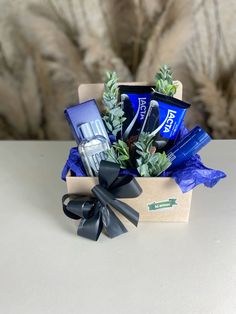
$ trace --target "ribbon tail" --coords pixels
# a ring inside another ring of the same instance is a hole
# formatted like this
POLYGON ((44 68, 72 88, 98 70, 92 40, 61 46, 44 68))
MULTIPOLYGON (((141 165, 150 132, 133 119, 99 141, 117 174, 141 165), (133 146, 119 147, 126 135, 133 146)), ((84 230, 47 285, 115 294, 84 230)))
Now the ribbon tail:
POLYGON ((124 216, 133 224, 136 226, 138 225, 139 217, 139 213, 130 206, 127 204, 119 200, 115 199, 110 203, 110 204, 124 216))
POLYGON ((111 209, 107 206, 102 206, 101 210, 102 214, 102 216, 103 226, 106 233, 110 238, 113 238, 118 236, 122 234, 127 232, 127 230, 123 224, 111 209))
POLYGON ((81 219, 79 226, 78 225, 77 235, 96 241, 97 241, 101 233, 103 228, 102 215, 99 211, 98 212, 88 219, 84 219, 86 218, 81 219))
POLYGON ((131 207, 123 202, 114 198, 114 197, 111 193, 101 186, 100 185, 96 185, 92 190, 93 194, 99 199, 101 203, 105 206, 108 204, 110 205, 117 210, 123 215, 132 223, 136 226, 138 225, 139 215, 139 213, 131 207))

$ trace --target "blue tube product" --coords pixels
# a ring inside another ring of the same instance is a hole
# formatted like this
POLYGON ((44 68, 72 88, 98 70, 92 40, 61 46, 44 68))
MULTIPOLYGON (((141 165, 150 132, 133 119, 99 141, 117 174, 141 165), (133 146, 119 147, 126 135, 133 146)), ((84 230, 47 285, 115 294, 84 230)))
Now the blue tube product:
POLYGON ((183 163, 185 162, 193 156, 206 145, 211 141, 211 137, 200 127, 198 126, 193 129, 182 139, 175 145, 170 149, 167 152, 167 156, 172 163, 168 170, 171 170, 179 166, 183 163))

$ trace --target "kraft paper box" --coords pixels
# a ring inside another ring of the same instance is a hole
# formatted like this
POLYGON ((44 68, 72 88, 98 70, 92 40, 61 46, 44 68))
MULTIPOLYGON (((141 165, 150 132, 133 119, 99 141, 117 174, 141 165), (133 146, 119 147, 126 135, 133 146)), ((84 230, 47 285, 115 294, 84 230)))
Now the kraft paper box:
MULTIPOLYGON (((184 194, 176 183, 174 179, 161 177, 136 177, 137 180, 143 191, 141 195, 137 198, 121 199, 124 202, 131 206, 139 212, 140 216, 140 221, 159 222, 188 222, 192 196, 192 191, 185 193, 184 194)), ((91 195, 91 189, 98 182, 96 177, 72 177, 69 172, 66 179, 68 193, 75 193, 83 195, 91 195)), ((78 90, 79 98, 79 102, 83 102, 93 98, 97 101, 98 105, 101 104, 101 97, 104 84, 81 84, 78 90)), ((178 81, 178 88, 175 97, 181 99, 182 99, 182 84, 178 81)), ((121 83, 119 84, 136 85, 151 85, 148 83, 142 83, 138 82, 136 83, 121 83)), ((126 223, 127 221, 123 216, 116 213, 122 221, 126 223)))

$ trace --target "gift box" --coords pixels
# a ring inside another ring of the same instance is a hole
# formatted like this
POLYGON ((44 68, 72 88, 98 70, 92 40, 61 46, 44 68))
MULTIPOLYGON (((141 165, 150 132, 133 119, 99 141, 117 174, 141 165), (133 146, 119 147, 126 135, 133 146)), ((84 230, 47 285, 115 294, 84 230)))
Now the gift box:
MULTIPOLYGON (((142 189, 142 193, 140 196, 133 198, 122 198, 122 201, 134 208, 139 212, 141 222, 149 221, 158 222, 188 222, 192 196, 192 191, 184 193, 181 190, 179 186, 174 179, 167 177, 137 177, 136 179, 142 189)), ((98 178, 94 177, 79 177, 71 176, 70 171, 66 177, 66 181, 68 193, 83 195, 91 195, 91 190, 98 182, 98 178)), ((104 86, 103 84, 81 84, 78 89, 79 102, 81 103, 94 98, 99 106, 101 105, 101 97, 104 86)), ((177 90, 175 97, 182 100, 182 84, 178 80, 177 85, 177 90)), ((127 85, 142 85, 147 86, 151 83, 135 82, 137 83, 124 83, 127 85)), ((121 221, 127 221, 123 216, 116 212, 121 221)), ((124 84, 123 82, 118 85, 124 84)))

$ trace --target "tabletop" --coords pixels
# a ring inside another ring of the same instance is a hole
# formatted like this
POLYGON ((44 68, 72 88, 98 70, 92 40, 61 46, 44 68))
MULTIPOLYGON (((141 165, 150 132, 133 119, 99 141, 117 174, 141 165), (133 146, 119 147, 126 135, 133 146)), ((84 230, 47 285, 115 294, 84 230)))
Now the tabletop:
POLYGON ((66 191, 66 185, 60 178, 60 173, 73 142, 0 141, 0 313, 7 314, 49 313, 66 314, 128 313, 189 314, 227 314, 236 313, 236 173, 235 169, 236 151, 236 140, 215 140, 202 150, 201 156, 207 166, 225 171, 228 175, 213 188, 198 187, 194 190, 189 223, 140 223, 138 228, 112 240, 102 234, 97 242, 77 237, 75 222, 67 218, 62 212, 61 197, 66 191))

